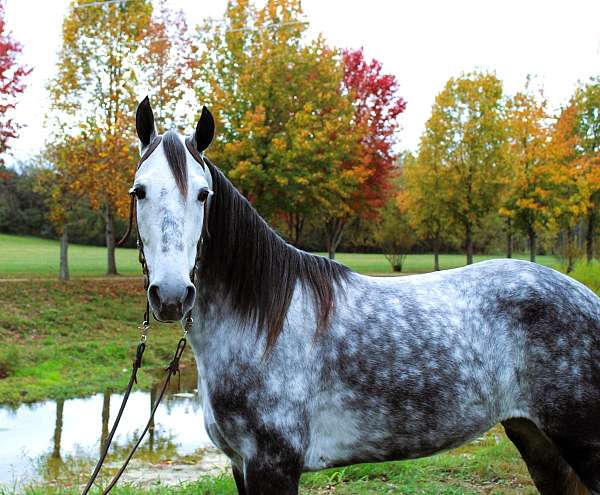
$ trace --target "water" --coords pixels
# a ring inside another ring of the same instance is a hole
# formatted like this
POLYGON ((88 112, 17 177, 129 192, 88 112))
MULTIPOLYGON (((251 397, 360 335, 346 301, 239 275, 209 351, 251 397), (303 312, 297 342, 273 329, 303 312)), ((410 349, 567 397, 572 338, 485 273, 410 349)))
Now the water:
MULTIPOLYGON (((0 406, 0 486, 16 487, 36 481, 47 481, 54 482, 73 473, 77 464, 82 472, 88 473, 99 454, 101 446, 100 437, 105 438, 120 406, 122 395, 105 392, 90 397, 25 404, 16 407, 0 406)), ((184 393, 170 393, 165 396, 155 415, 155 423, 134 459, 139 458, 149 463, 160 463, 168 459, 171 465, 177 465, 177 460, 185 456, 204 471, 224 463, 206 434, 199 398, 193 389, 195 378, 186 380, 190 386, 181 388, 184 393)), ((123 458, 145 425, 157 393, 156 387, 152 392, 132 392, 125 411, 111 447, 114 457, 107 459, 113 465, 123 458)), ((140 462, 132 468, 140 470, 140 462)))

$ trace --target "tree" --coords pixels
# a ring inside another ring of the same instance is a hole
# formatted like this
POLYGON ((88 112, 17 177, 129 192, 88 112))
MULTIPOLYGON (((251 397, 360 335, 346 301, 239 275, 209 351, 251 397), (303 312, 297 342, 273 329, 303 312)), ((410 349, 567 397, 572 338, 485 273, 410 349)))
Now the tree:
POLYGON ((39 170, 34 185, 34 190, 44 198, 48 219, 60 237, 59 268, 59 280, 68 281, 70 277, 68 259, 69 225, 79 220, 80 211, 76 207, 81 200, 82 191, 72 186, 78 182, 78 178, 68 175, 76 168, 73 164, 80 160, 86 160, 89 154, 85 148, 86 144, 77 136, 67 136, 63 142, 48 145, 44 153, 44 167, 39 170))
POLYGON ((211 148, 211 154, 217 158, 218 164, 263 215, 286 228, 289 239, 295 244, 299 243, 304 225, 312 218, 316 218, 336 207, 345 207, 340 199, 348 196, 359 180, 354 170, 342 167, 356 153, 357 141, 351 102, 340 90, 343 73, 337 52, 328 48, 321 36, 309 43, 302 41, 306 26, 301 20, 300 0, 268 0, 263 8, 257 10, 246 0, 230 1, 222 23, 207 23, 200 30, 200 40, 204 48, 194 69, 198 98, 209 105, 216 118, 219 136, 211 148))
POLYGON ((586 241, 586 253, 588 262, 592 261, 594 254, 594 239, 596 234, 600 204, 600 77, 599 75, 577 89, 571 103, 576 109, 576 131, 578 136, 577 151, 587 187, 589 196, 588 201, 586 241))
POLYGON ((359 147, 357 155, 353 156, 351 162, 345 164, 346 168, 355 170, 355 175, 360 177, 359 186, 347 200, 347 208, 335 208, 329 212, 329 218, 326 223, 326 243, 330 258, 334 258, 345 226, 351 216, 357 216, 364 219, 373 220, 377 217, 379 211, 389 198, 391 177, 396 157, 393 148, 397 141, 398 117, 406 109, 406 102, 398 93, 399 87, 395 76, 383 73, 382 63, 374 59, 370 61, 365 60, 363 50, 343 50, 342 57, 344 72, 342 91, 351 97, 354 110, 354 122, 359 134, 359 147))
POLYGON ((383 251, 386 258, 391 264, 393 271, 398 272, 402 272, 403 266, 408 253, 414 245, 416 240, 414 233, 410 226, 407 218, 402 212, 399 206, 399 202, 397 197, 392 196, 383 207, 378 222, 378 227, 376 231, 376 240, 383 251))
POLYGON ((588 168, 585 159, 581 159, 580 152, 581 148, 579 130, 578 110, 575 105, 570 104, 562 110, 553 128, 550 146, 550 154, 552 162, 552 172, 551 179, 553 184, 554 198, 552 217, 555 229, 562 229, 566 235, 566 241, 561 250, 567 261, 566 273, 571 272, 574 267, 574 261, 578 254, 574 233, 576 226, 585 216, 590 209, 590 183, 586 180, 588 168))
POLYGON ((417 158, 409 153, 405 154, 402 161, 402 189, 399 194, 398 199, 399 206, 419 238, 424 240, 434 254, 434 270, 440 270, 439 257, 441 245, 450 233, 451 222, 444 201, 447 194, 445 190, 445 171, 442 167, 442 158, 435 155, 436 148, 421 144, 417 158))
POLYGON ((179 126, 189 117, 191 122, 191 116, 185 113, 184 99, 186 95, 186 91, 192 84, 190 70, 190 64, 193 56, 192 51, 192 41, 183 12, 169 9, 167 5, 167 0, 160 0, 151 20, 146 30, 146 34, 141 45, 142 52, 140 57, 143 62, 141 66, 140 77, 147 89, 146 94, 150 97, 156 117, 157 123, 167 130, 179 126))
POLYGON ((134 143, 132 125, 136 98, 134 90, 136 82, 134 71, 137 62, 138 48, 146 33, 152 10, 149 0, 132 0, 116 3, 103 3, 74 0, 63 23, 63 43, 59 56, 56 76, 49 87, 52 102, 51 115, 54 126, 53 140, 57 143, 73 144, 75 137, 84 144, 77 147, 78 159, 71 158, 60 162, 60 166, 65 168, 63 176, 73 178, 69 185, 72 193, 84 195, 93 207, 104 211, 107 252, 107 274, 116 274, 114 221, 117 214, 126 215, 128 200, 126 188, 131 179, 137 152, 134 143))
POLYGON ((488 214, 498 210, 500 193, 503 187, 507 171, 505 126, 502 117, 502 84, 494 74, 475 72, 448 80, 443 91, 436 97, 432 112, 421 140, 419 153, 424 153, 439 161, 445 183, 443 202, 454 224, 462 226, 468 265, 473 262, 473 244, 474 232, 488 214))
POLYGON ((551 131, 547 103, 542 92, 537 95, 530 91, 529 78, 524 92, 519 92, 506 102, 507 129, 509 145, 507 154, 511 173, 511 177, 506 192, 500 214, 510 222, 509 229, 514 227, 523 231, 528 238, 531 262, 535 262, 537 239, 540 230, 547 228, 551 213, 553 193, 550 172, 549 142, 551 131))
POLYGON ((12 119, 11 112, 16 106, 18 96, 25 90, 25 78, 32 70, 19 64, 17 59, 22 50, 21 45, 12 38, 11 33, 7 32, 6 28, 5 19, 4 2, 0 0, 0 164, 5 163, 2 157, 8 148, 10 139, 17 137, 18 126, 12 119))

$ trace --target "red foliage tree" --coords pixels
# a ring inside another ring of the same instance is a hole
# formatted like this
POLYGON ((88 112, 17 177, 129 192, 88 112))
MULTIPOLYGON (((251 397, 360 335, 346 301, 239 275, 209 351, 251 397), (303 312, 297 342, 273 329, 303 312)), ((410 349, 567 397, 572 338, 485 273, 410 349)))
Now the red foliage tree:
MULTIPOLYGON (((348 164, 348 168, 359 171, 362 178, 360 186, 350 199, 350 209, 353 215, 368 219, 373 219, 389 198, 395 155, 393 148, 397 141, 398 117, 406 108, 406 100, 399 95, 399 86, 395 75, 383 73, 382 63, 375 59, 366 61, 362 48, 358 50, 343 50, 342 55, 344 73, 342 90, 351 96, 355 110, 355 123, 362 129, 359 154, 356 158, 360 163, 348 164)), ((333 258, 349 216, 345 214, 332 216, 328 221, 326 227, 329 256, 333 258)))
POLYGON ((32 70, 19 64, 17 58, 22 49, 21 45, 13 39, 11 33, 6 31, 4 2, 0 2, 0 163, 3 163, 2 156, 8 148, 8 143, 9 139, 17 137, 18 125, 14 122, 10 114, 16 105, 18 95, 23 92, 25 88, 24 79, 32 70))

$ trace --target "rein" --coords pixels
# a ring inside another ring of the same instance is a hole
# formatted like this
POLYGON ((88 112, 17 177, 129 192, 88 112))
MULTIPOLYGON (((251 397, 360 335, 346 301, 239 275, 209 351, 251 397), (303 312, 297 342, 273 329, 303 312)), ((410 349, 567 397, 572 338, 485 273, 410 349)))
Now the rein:
MULTIPOLYGON (((137 382, 137 372, 142 366, 142 359, 146 346, 147 337, 150 326, 150 307, 147 295, 144 319, 140 327, 141 335, 137 348, 128 385, 114 423, 107 438, 99 459, 81 495, 88 494, 103 465, 133 387, 137 382)), ((102 495, 108 494, 116 484, 125 470, 149 429, 173 375, 180 373, 179 362, 187 343, 187 334, 192 328, 193 320, 190 309, 185 316, 184 330, 169 365, 165 369, 166 375, 157 399, 153 406, 148 420, 142 432, 120 468, 103 491, 102 495)), ((196 285, 196 280, 197 267, 200 260, 203 239, 209 237, 207 226, 208 204, 208 198, 204 204, 204 216, 203 229, 198 242, 194 266, 190 274, 191 283, 196 285)), ((141 265, 144 278, 144 288, 147 292, 149 285, 149 271, 144 254, 143 243, 139 233, 139 228, 136 221, 137 245, 139 254, 138 258, 141 265)), ((117 246, 121 248, 131 234, 137 201, 134 191, 130 190, 130 204, 128 228, 122 238, 118 241, 117 246)), ((160 144, 163 136, 157 136, 145 151, 137 165, 136 172, 142 164, 160 144)), ((204 160, 193 144, 192 140, 186 140, 186 147, 197 162, 205 168, 204 160)))

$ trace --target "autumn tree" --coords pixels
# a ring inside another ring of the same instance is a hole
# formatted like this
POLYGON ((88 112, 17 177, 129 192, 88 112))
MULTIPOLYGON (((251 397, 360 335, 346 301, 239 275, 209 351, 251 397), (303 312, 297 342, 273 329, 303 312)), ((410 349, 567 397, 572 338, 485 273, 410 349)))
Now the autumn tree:
POLYGON ((406 109, 406 101, 400 96, 398 83, 394 75, 384 73, 382 65, 378 60, 365 60, 363 50, 343 50, 342 59, 344 71, 342 91, 351 98, 354 110, 354 124, 359 133, 359 146, 357 154, 344 166, 354 170, 355 176, 360 177, 359 186, 348 199, 346 208, 335 208, 329 212, 329 218, 326 223, 326 244, 330 259, 334 258, 336 250, 340 242, 344 228, 351 217, 374 220, 380 210, 389 198, 391 178, 394 168, 394 162, 397 157, 393 149, 397 143, 398 117, 406 109))
POLYGON ((575 107, 575 129, 578 137, 576 150, 584 181, 586 185, 588 197, 588 207, 586 215, 586 254, 588 263, 592 261, 594 254, 594 239, 596 235, 600 205, 600 75, 578 88, 570 104, 575 107))
POLYGON ((384 255, 391 265, 394 272, 402 272, 408 254, 416 242, 415 232, 411 227, 407 217, 402 210, 397 196, 393 194, 388 196, 388 200, 382 207, 377 223, 377 229, 375 235, 376 240, 383 251, 384 255))
POLYGON ((447 194, 445 176, 445 170, 442 166, 442 157, 436 155, 437 148, 422 143, 416 157, 409 153, 404 154, 401 164, 402 170, 402 188, 398 196, 398 204, 417 236, 427 244, 434 254, 434 270, 440 270, 439 255, 442 244, 451 233, 451 221, 445 202, 447 194))
POLYGON ((343 71, 337 52, 327 47, 322 37, 307 43, 303 38, 306 29, 299 0, 268 0, 262 8, 257 9, 247 0, 229 1, 223 22, 208 22, 200 28, 199 35, 203 50, 194 69, 198 99, 210 106, 216 118, 219 135, 210 150, 219 165, 264 216, 286 228, 289 239, 297 245, 307 221, 335 208, 344 206, 340 199, 349 196, 359 179, 354 170, 342 167, 356 152, 358 139, 353 121, 354 112, 350 100, 340 92, 343 71))
POLYGON ((531 262, 535 262, 537 247, 537 239, 540 231, 547 228, 551 215, 553 193, 550 172, 549 142, 551 130, 549 113, 547 109, 547 101, 541 91, 537 94, 531 91, 529 79, 525 91, 519 92, 507 101, 506 106, 507 131, 509 144, 507 155, 510 173, 510 179, 499 213, 510 222, 509 230, 514 227, 522 231, 528 239, 531 262))
POLYGON ((561 250, 563 255, 567 262, 566 271, 571 272, 574 267, 574 262, 578 252, 575 242, 575 230, 577 226, 589 211, 591 198, 590 185, 587 180, 587 167, 584 159, 580 156, 581 144, 581 138, 579 131, 578 109, 574 104, 570 104, 562 110, 552 130, 552 138, 550 144, 550 156, 552 161, 551 178, 553 185, 554 202, 552 212, 552 218, 555 230, 560 230, 564 232, 566 238, 561 250))
POLYGON ((18 126, 13 120, 11 112, 16 106, 18 96, 25 90, 25 78, 32 70, 18 63, 18 57, 22 50, 20 43, 16 42, 6 28, 5 18, 4 1, 0 1, 0 118, 0 163, 4 162, 2 157, 8 148, 8 143, 10 139, 17 137, 18 126))
POLYGON ((139 61, 136 57, 150 21, 152 8, 149 0, 130 0, 126 2, 99 3, 82 0, 73 0, 63 23, 62 42, 56 76, 50 83, 51 106, 50 121, 54 126, 53 138, 58 143, 69 143, 73 136, 84 142, 85 155, 63 161, 54 165, 65 168, 64 175, 72 178, 71 189, 75 194, 83 194, 94 208, 103 209, 106 226, 107 274, 116 274, 114 220, 116 214, 125 214, 128 205, 127 186, 130 182, 137 153, 131 124, 137 99, 134 91, 136 82, 134 70, 139 61))
POLYGON ((189 116, 190 122, 193 115, 187 115, 187 110, 185 103, 185 98, 192 83, 190 65, 193 61, 191 33, 189 32, 186 20, 182 11, 170 9, 167 4, 167 0, 160 0, 146 29, 146 34, 141 43, 140 65, 139 76, 151 101, 158 125, 162 126, 166 130, 180 126, 189 116))
POLYGON ((474 233, 487 215, 498 210, 500 193, 503 187, 507 171, 506 154, 506 136, 502 113, 502 84, 494 74, 476 72, 449 79, 442 91, 436 98, 420 144, 419 152, 439 161, 445 184, 443 202, 454 224, 462 226, 468 265, 473 262, 474 242, 474 233))

